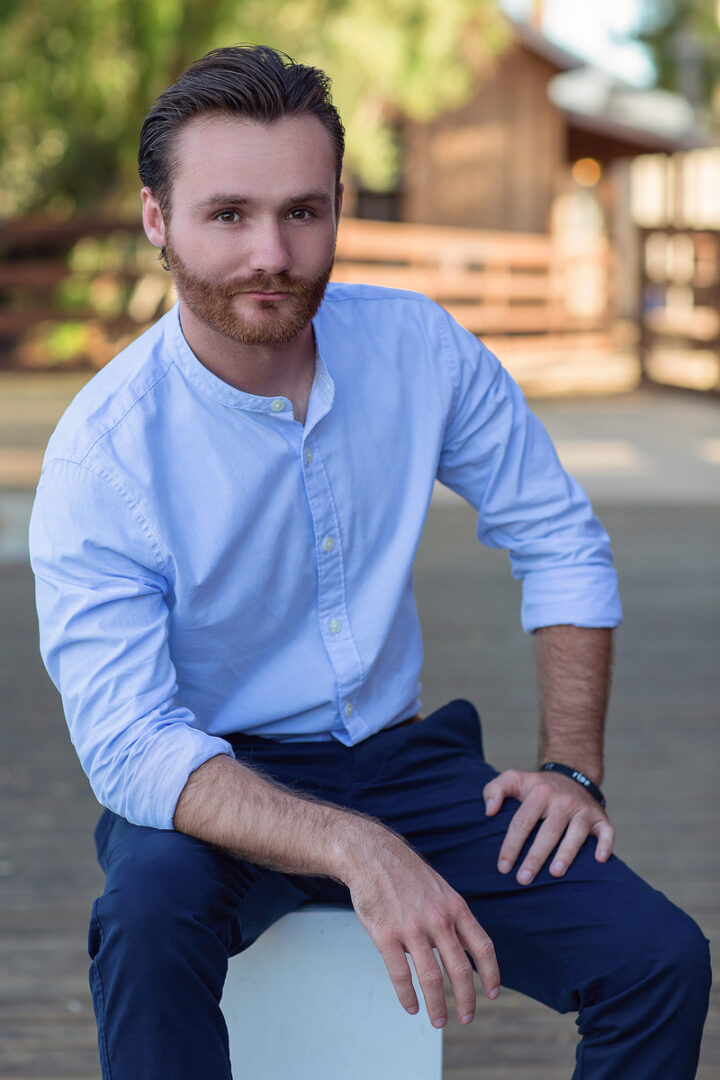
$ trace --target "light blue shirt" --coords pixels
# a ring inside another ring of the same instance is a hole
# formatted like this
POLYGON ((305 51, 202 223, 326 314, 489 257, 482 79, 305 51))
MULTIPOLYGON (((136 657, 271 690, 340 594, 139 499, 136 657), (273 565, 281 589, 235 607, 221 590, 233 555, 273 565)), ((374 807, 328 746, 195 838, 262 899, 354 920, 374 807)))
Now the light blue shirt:
POLYGON ((43 658, 62 698, 73 742, 99 802, 136 824, 172 829, 173 809, 191 771, 215 755, 232 752, 224 736, 239 731, 276 739, 337 739, 349 746, 418 712, 422 645, 410 574, 436 477, 478 510, 478 537, 485 545, 509 549, 514 575, 523 580, 522 619, 526 632, 547 624, 613 627, 621 614, 608 538, 579 486, 563 470, 543 426, 528 409, 520 391, 492 354, 439 307, 421 295, 371 287, 333 284, 314 322, 318 356, 305 425, 295 421, 289 399, 252 396, 220 380, 198 361, 183 338, 176 307, 95 376, 74 399, 49 442, 33 512, 30 532, 43 658))

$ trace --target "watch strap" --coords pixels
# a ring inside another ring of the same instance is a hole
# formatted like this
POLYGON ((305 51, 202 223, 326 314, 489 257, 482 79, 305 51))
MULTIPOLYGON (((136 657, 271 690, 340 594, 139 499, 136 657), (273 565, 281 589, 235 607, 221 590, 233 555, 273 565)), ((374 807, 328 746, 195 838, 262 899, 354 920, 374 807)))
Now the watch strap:
POLYGON ((604 810, 606 806, 606 801, 599 787, 582 772, 569 766, 555 762, 547 762, 540 766, 539 771, 555 771, 573 780, 585 788, 588 792, 600 805, 604 810))

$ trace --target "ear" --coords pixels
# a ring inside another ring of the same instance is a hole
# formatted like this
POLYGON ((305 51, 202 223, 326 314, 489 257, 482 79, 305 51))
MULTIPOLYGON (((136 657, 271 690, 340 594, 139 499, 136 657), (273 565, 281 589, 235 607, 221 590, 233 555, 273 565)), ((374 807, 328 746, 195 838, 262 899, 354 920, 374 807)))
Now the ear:
POLYGON ((340 183, 337 188, 336 205, 336 226, 340 218, 342 210, 345 188, 344 184, 340 183))
POLYGON ((155 246, 161 248, 166 245, 166 229, 161 209, 151 190, 146 186, 141 189, 142 209, 142 220, 145 233, 150 242, 155 246))

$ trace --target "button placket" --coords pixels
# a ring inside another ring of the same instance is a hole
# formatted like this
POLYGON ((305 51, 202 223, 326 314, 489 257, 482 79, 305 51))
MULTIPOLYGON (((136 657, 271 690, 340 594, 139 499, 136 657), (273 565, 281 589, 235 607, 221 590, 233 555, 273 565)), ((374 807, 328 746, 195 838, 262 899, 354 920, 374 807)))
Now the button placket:
POLYGON ((318 612, 321 634, 336 680, 340 718, 344 724, 352 717, 354 726, 362 722, 353 705, 348 713, 346 706, 362 682, 364 675, 362 664, 352 633, 346 599, 341 536, 331 487, 316 444, 312 448, 306 444, 303 451, 304 465, 302 472, 316 539, 316 560, 318 579, 318 612))

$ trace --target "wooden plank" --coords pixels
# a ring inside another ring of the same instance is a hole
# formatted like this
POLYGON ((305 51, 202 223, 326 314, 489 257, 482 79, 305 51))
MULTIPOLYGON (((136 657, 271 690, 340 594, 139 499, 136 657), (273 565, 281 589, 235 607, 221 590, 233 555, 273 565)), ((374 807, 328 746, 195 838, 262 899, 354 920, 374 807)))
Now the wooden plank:
POLYGON ((514 305, 498 306, 479 304, 463 304, 447 303, 444 307, 455 319, 472 332, 479 335, 492 334, 501 335, 517 333, 546 333, 553 332, 559 334, 564 330, 591 329, 605 325, 603 321, 571 319, 563 312, 555 311, 544 305, 514 305))
POLYGON ((459 300, 520 300, 524 301, 549 300, 553 294, 553 287, 547 275, 541 274, 512 272, 507 270, 467 271, 448 270, 444 271, 438 268, 423 268, 415 266, 386 266, 374 262, 336 262, 334 279, 350 283, 363 283, 422 292, 441 302, 443 298, 459 300))
POLYGON ((37 305, 30 307, 16 307, 0 309, 0 335, 11 337, 21 336, 43 322, 64 321, 92 317, 87 313, 63 313, 57 308, 47 304, 43 306, 37 305))
POLYGON ((52 244, 56 245, 71 244, 87 236, 99 237, 119 233, 141 233, 141 225, 139 221, 89 218, 73 218, 66 221, 59 221, 40 216, 32 216, 4 222, 0 228, 0 249, 7 247, 41 247, 46 250, 52 244))
POLYGON ((685 312, 668 310, 663 308, 648 312, 646 316, 647 325, 656 335, 665 335, 680 336, 691 340, 707 342, 714 341, 720 334, 720 314, 712 308, 699 306, 685 312))
POLYGON ((501 352, 505 356, 536 354, 542 356, 572 353, 585 353, 595 350, 608 350, 616 346, 612 334, 603 329, 583 332, 547 333, 537 335, 527 334, 520 337, 510 338, 506 336, 483 335, 483 342, 490 350, 501 352))
POLYGON ((426 262, 437 262, 449 252, 455 257, 462 257, 466 262, 491 261, 521 265, 546 265, 552 250, 552 240, 548 235, 510 233, 486 230, 472 230, 450 227, 380 222, 343 219, 339 225, 337 255, 344 258, 361 258, 369 256, 378 259, 400 258, 404 262, 418 257, 426 262))
POLYGON ((10 260, 4 263, 0 262, 0 289, 31 288, 35 290, 54 288, 71 273, 66 261, 54 258, 44 259, 36 259, 31 260, 19 259, 10 260))

